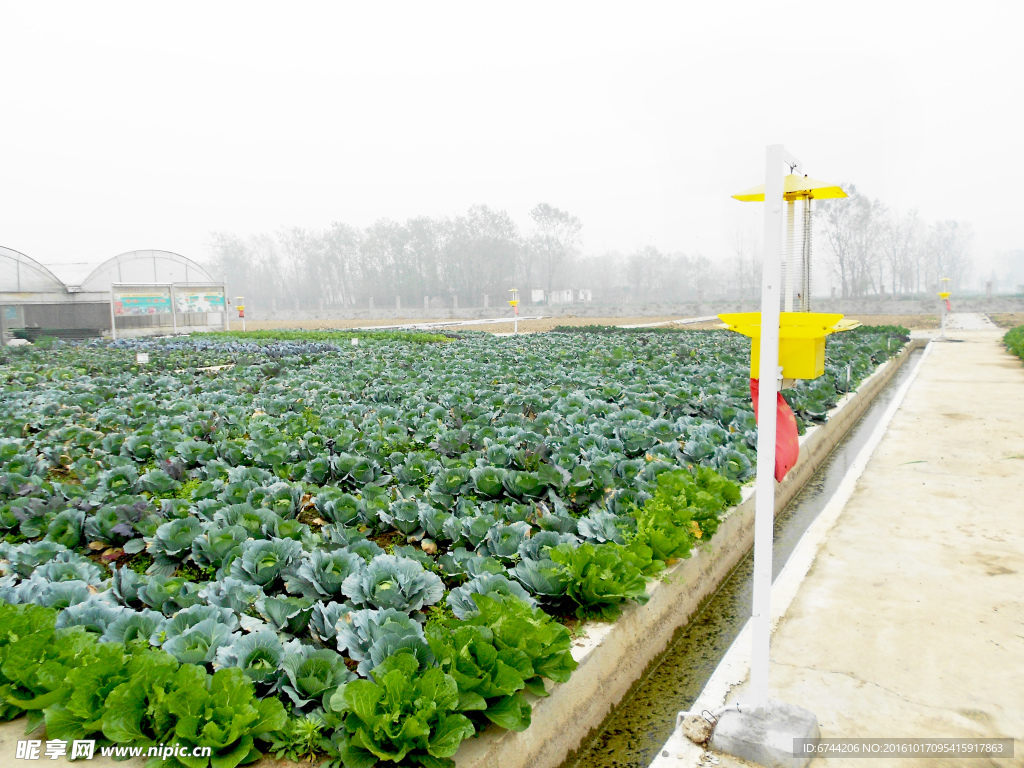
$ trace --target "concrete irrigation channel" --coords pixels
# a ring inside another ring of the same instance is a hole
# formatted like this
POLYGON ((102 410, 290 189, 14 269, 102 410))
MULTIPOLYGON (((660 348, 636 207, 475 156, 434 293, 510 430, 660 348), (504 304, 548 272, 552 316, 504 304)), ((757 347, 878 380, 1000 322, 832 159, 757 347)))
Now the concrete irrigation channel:
MULTIPOLYGON (((748 553, 692 620, 677 630, 667 649, 655 659, 623 700, 594 734, 563 764, 563 768, 646 768, 675 728, 677 714, 690 708, 750 617, 753 565, 752 553, 748 553)), ((905 380, 910 377, 922 352, 915 350, 905 365, 901 367, 877 395, 859 421, 847 432, 824 462, 776 519, 773 558, 773 578, 779 575, 806 530, 833 497, 853 461, 866 443, 905 380)))
MULTIPOLYGON (((685 698, 644 694, 646 682, 660 679, 660 670, 686 670, 695 663, 691 653, 669 665, 664 665, 694 619, 692 631, 714 641, 709 648, 732 641, 715 637, 719 630, 701 631, 705 618, 701 612, 749 555, 753 540, 754 506, 753 487, 746 487, 742 502, 728 513, 712 541, 693 556, 670 567, 661 578, 648 586, 649 602, 643 606, 630 606, 614 624, 590 623, 572 651, 580 666, 568 683, 552 687, 550 697, 535 701, 532 726, 520 733, 491 729, 462 745, 455 758, 458 768, 557 768, 561 766, 644 766, 672 729, 675 713, 687 705, 685 698), (632 709, 649 722, 637 731, 615 718, 628 716, 632 709), (661 702, 663 725, 650 729, 654 700, 661 702)), ((900 354, 877 369, 859 388, 842 399, 823 426, 811 428, 801 440, 801 459, 777 489, 775 511, 778 517, 805 487, 810 495, 824 495, 812 479, 878 396, 925 342, 913 339, 900 354)), ((725 631, 744 620, 750 609, 737 605, 723 612, 725 631)), ((711 653, 695 662, 706 677, 714 668, 720 655, 702 649, 696 654, 711 653)), ((842 474, 841 458, 826 474, 842 474)), ((791 534, 795 542, 803 531, 797 521, 791 534)), ((817 513, 798 514, 803 526, 817 513)), ((699 673, 694 687, 694 697, 702 686, 699 673)), ((738 585, 731 588, 742 594, 747 590, 738 585)))

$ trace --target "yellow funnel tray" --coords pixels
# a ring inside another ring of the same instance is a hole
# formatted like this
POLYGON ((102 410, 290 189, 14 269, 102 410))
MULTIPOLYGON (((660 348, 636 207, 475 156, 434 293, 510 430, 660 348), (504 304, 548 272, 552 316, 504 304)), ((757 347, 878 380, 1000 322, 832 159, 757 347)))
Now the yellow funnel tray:
MULTIPOLYGON (((848 196, 839 186, 807 177, 789 173, 784 179, 784 185, 783 196, 785 200, 790 201, 807 198, 816 199, 825 199, 844 198, 848 196)), ((765 188, 763 184, 731 196, 735 199, 746 202, 764 201, 765 188)))
MULTIPOLYGON (((825 337, 832 333, 848 330, 860 326, 859 322, 844 319, 843 314, 831 313, 780 312, 779 360, 784 378, 797 379, 813 379, 824 374, 825 337)), ((752 338, 750 374, 752 378, 759 378, 761 326, 761 312, 722 314, 718 316, 728 329, 752 338)))

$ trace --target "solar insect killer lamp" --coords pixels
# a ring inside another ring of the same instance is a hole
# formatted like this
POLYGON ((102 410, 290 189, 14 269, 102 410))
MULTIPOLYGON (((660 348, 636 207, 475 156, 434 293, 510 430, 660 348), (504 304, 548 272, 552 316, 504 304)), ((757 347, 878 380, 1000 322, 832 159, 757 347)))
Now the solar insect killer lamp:
MULTIPOLYGON (((779 312, 778 361, 783 379, 815 379, 824 373, 825 337, 832 333, 857 327, 859 322, 844 320, 843 314, 811 312, 811 245, 813 229, 812 200, 844 198, 848 195, 838 186, 790 172, 783 180, 782 198, 786 203, 786 246, 781 262, 782 306, 779 312), (798 201, 802 207, 801 238, 795 237, 795 212, 798 201)), ((752 338, 750 376, 759 379, 760 364, 762 312, 722 314, 718 316, 729 329, 752 338)), ((765 185, 733 195, 735 199, 745 202, 765 201, 765 185)))
POLYGON ((242 331, 245 332, 245 306, 243 302, 244 298, 243 296, 236 296, 236 308, 238 312, 238 316, 242 322, 242 331))
MULTIPOLYGON (((824 374, 825 346, 826 336, 839 331, 849 330, 860 325, 855 321, 845 320, 841 313, 780 312, 778 362, 783 380, 814 379, 824 374)), ((761 347, 761 312, 723 314, 719 316, 728 329, 752 338, 750 374, 751 378, 759 378, 761 347)))
POLYGON ((952 293, 948 290, 951 279, 947 277, 940 278, 942 290, 937 293, 941 300, 940 337, 944 337, 945 333, 946 317, 950 309, 949 298, 952 293))
POLYGON ((750 685, 741 703, 720 709, 710 748, 765 765, 806 765, 808 761, 792 755, 793 738, 819 739, 820 733, 816 715, 801 707, 770 699, 768 682, 771 621, 771 597, 777 419, 779 379, 812 379, 824 374, 825 338, 832 333, 858 326, 840 314, 811 312, 811 260, 812 200, 848 197, 840 187, 803 176, 800 162, 781 145, 767 146, 765 184, 732 196, 743 202, 765 202, 761 311, 718 315, 727 328, 752 338, 750 377, 758 379, 757 408, 759 417, 754 535, 754 589, 751 622, 752 643, 750 685), (796 238, 796 205, 801 204, 802 237, 796 238), (791 172, 784 177, 780 171, 784 164, 791 172), (783 255, 783 223, 787 236, 783 255))
POLYGON ((509 290, 511 297, 508 304, 514 309, 514 335, 518 333, 519 300, 518 289, 514 288, 509 290))

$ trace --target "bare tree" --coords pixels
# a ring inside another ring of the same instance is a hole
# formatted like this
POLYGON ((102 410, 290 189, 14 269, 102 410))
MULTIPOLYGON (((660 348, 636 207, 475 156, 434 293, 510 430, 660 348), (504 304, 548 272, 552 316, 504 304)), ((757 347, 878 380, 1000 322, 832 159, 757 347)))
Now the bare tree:
POLYGON ((848 192, 848 199, 818 200, 818 225, 830 250, 829 264, 835 277, 839 280, 843 298, 864 295, 870 287, 876 289, 875 272, 880 255, 881 223, 885 207, 877 200, 872 201, 857 191, 853 184, 842 184, 848 192))
POLYGON ((736 230, 733 234, 732 246, 733 258, 731 268, 732 278, 739 291, 740 299, 755 298, 759 295, 762 268, 759 240, 753 232, 741 230, 736 230))
POLYGON ((973 239, 973 231, 971 227, 953 220, 944 220, 935 224, 929 238, 929 244, 932 257, 932 269, 935 282, 944 277, 950 278, 952 291, 959 290, 968 273, 971 261, 969 253, 971 243, 973 239))
POLYGON ((879 281, 875 281, 876 273, 882 265, 881 243, 882 225, 885 219, 886 211, 885 207, 878 199, 872 200, 863 195, 858 194, 851 202, 855 212, 856 227, 854 231, 853 247, 853 260, 855 288, 854 295, 863 296, 870 292, 877 293, 881 291, 883 275, 878 273, 879 281))
POLYGON ((918 252, 918 239, 921 226, 919 215, 916 208, 900 217, 894 215, 890 216, 882 227, 880 240, 882 253, 888 266, 892 293, 896 294, 916 290, 916 271, 918 252))
POLYGON ((355 303, 356 298, 355 290, 356 286, 360 244, 362 236, 359 230, 340 222, 335 222, 323 235, 323 248, 322 255, 328 303, 346 305, 355 303))
POLYGON ((530 214, 535 226, 535 230, 531 238, 532 251, 539 259, 543 275, 547 284, 547 293, 549 297, 553 288, 556 273, 561 266, 575 256, 581 244, 581 234, 582 224, 576 216, 545 203, 540 203, 531 210, 530 214))
POLYGON ((209 249, 211 254, 210 263, 210 272, 216 277, 222 277, 231 282, 229 290, 247 291, 255 270, 252 256, 245 242, 238 236, 226 233, 213 232, 210 237, 209 249))
POLYGON ((576 261, 577 274, 586 276, 588 284, 584 286, 592 289, 595 300, 615 301, 631 299, 627 291, 630 284, 627 272, 628 257, 614 251, 609 251, 596 255, 585 255, 576 261))
POLYGON ((630 254, 626 263, 626 278, 629 289, 630 298, 635 301, 645 302, 663 298, 662 294, 671 269, 671 265, 668 258, 651 245, 630 254))

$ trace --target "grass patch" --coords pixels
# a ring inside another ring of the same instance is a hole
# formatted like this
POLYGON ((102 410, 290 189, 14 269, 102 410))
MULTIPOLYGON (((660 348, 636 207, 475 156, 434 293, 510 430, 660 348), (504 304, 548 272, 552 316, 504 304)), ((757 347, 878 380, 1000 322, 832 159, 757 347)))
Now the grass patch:
POLYGON ((175 575, 186 578, 189 581, 196 583, 208 582, 214 578, 216 574, 216 569, 211 567, 203 568, 191 562, 180 565, 175 575))
POLYGON ((1009 351, 1017 356, 1024 362, 1024 325, 1013 328, 1006 333, 1003 339, 1009 351))
POLYGON ((140 574, 144 574, 149 566, 155 561, 151 554, 144 552, 128 555, 124 558, 119 560, 118 565, 122 567, 126 566, 140 574))
POLYGON ((1015 313, 990 313, 988 316, 990 320, 1000 328, 1008 329, 1012 329, 1024 324, 1024 312, 1017 312, 1015 313))

